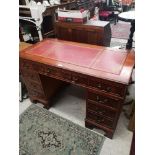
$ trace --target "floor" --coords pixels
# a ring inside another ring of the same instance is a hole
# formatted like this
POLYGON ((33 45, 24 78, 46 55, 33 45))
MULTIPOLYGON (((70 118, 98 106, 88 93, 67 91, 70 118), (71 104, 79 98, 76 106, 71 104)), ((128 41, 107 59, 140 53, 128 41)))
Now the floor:
MULTIPOLYGON (((82 126, 84 126, 85 112, 86 108, 86 104, 84 98, 85 90, 77 86, 70 85, 62 91, 55 97, 54 102, 55 103, 52 108, 48 109, 50 111, 57 114, 82 126)), ((100 155, 129 155, 130 148, 132 136, 132 132, 127 129, 128 124, 129 120, 125 117, 123 111, 118 122, 117 128, 114 135, 113 139, 106 138, 106 139, 102 148, 101 151, 100 155)), ((19 112, 20 114, 28 107, 32 104, 29 99, 27 99, 20 103, 19 104, 19 112)), ((129 87, 130 94, 127 98, 128 101, 130 98, 134 98, 134 85, 133 85, 129 87)), ((103 134, 104 134, 104 132, 100 130, 96 129, 94 129, 94 130, 103 134)), ((38 103, 37 105, 42 107, 42 104, 38 103)), ((126 105, 124 108, 128 108, 126 105)))

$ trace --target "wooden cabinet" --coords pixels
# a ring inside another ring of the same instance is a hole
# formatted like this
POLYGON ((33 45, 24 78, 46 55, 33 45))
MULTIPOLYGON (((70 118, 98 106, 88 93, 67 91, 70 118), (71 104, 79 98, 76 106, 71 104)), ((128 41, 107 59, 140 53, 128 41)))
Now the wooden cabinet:
POLYGON ((87 23, 83 24, 70 23, 60 22, 56 22, 55 25, 55 31, 57 38, 64 40, 73 41, 78 42, 91 44, 105 46, 110 46, 111 36, 111 31, 110 24, 109 22, 101 21, 88 21, 87 23))

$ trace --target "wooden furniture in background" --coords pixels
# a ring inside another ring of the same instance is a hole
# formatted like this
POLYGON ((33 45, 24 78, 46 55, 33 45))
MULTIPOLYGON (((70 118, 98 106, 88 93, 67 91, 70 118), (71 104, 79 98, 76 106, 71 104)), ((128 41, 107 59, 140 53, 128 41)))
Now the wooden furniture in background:
POLYGON ((70 23, 60 22, 56 22, 55 25, 55 29, 56 37, 59 39, 78 42, 84 43, 87 43, 97 45, 106 46, 110 46, 111 36, 111 32, 110 23, 105 21, 95 21, 87 20, 89 21, 85 24, 70 23))
MULTIPOLYGON (((43 14, 43 20, 42 27, 41 31, 42 31, 43 38, 50 38, 55 36, 54 29, 54 24, 57 19, 57 15, 56 11, 59 7, 61 9, 65 8, 67 10, 75 10, 86 9, 90 11, 90 17, 91 19, 94 15, 94 10, 96 5, 101 3, 97 2, 96 2, 92 0, 70 0, 68 1, 64 0, 64 1, 62 0, 60 5, 56 5, 47 7, 45 12, 43 14)), ((39 41, 38 36, 38 34, 36 28, 34 24, 26 21, 20 20, 20 26, 23 27, 27 26, 32 36, 33 39, 34 37, 35 42, 39 41)), ((19 15, 23 17, 30 17, 31 15, 30 11, 22 9, 19 10, 19 15)), ((19 3, 21 5, 25 5, 25 1, 24 0, 20 0, 19 3)), ((37 2, 41 2, 44 0, 34 0, 37 2)))
MULTIPOLYGON (((55 35, 54 30, 54 25, 56 18, 56 12, 55 14, 56 9, 61 8, 65 8, 70 10, 71 9, 75 9, 76 7, 76 2, 74 1, 70 1, 72 2, 61 3, 63 4, 51 6, 47 7, 45 12, 43 14, 43 20, 42 27, 41 31, 42 31, 43 38, 53 37, 55 35)), ((36 28, 34 24, 26 21, 20 20, 19 19, 20 27, 27 27, 27 30, 28 28, 32 36, 33 39, 34 37, 34 40, 39 41, 38 33, 37 32, 36 28)), ((19 12, 19 16, 26 17, 31 17, 31 14, 29 10, 25 9, 20 9, 19 12)), ((23 3, 22 5, 24 5, 23 3)))
POLYGON ((123 12, 118 15, 118 19, 125 22, 130 22, 131 24, 130 33, 129 38, 127 42, 126 47, 128 49, 132 49, 133 37, 135 30, 135 11, 130 11, 126 12, 123 12))
POLYGON ((46 39, 34 45, 27 50, 20 52, 20 67, 22 76, 28 90, 28 93, 32 102, 39 101, 47 108, 53 105, 52 101, 52 97, 59 89, 64 82, 65 82, 81 86, 85 89, 87 93, 86 100, 86 111, 85 126, 91 128, 97 127, 105 131, 107 137, 112 138, 117 125, 118 120, 122 109, 122 105, 125 99, 127 86, 128 86, 134 65, 134 52, 126 50, 120 50, 116 51, 116 49, 108 48, 100 46, 65 41, 54 39, 46 39))

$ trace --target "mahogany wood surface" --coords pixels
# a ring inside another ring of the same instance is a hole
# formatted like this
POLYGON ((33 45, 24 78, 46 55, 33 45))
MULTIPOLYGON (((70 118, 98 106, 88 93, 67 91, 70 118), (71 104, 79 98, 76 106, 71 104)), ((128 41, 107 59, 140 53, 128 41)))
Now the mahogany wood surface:
POLYGON ((110 46, 111 36, 111 32, 110 23, 105 21, 93 21, 89 20, 84 24, 71 23, 63 22, 56 22, 55 25, 55 32, 58 39, 66 40, 71 41, 79 42, 83 43, 87 43, 96 45, 105 46, 110 46))
POLYGON ((126 92, 127 87, 130 81, 131 75, 134 65, 134 51, 124 50, 115 50, 111 48, 104 47, 93 45, 72 42, 55 39, 46 39, 20 52, 20 67, 22 76, 28 90, 31 101, 35 102, 36 101, 42 102, 47 109, 52 105, 52 97, 62 86, 64 81, 65 82, 73 84, 78 85, 86 89, 87 93, 86 100, 86 114, 85 125, 90 128, 97 127, 103 129, 106 133, 106 137, 112 138, 117 125, 117 124, 122 107, 122 104, 125 98, 126 92))

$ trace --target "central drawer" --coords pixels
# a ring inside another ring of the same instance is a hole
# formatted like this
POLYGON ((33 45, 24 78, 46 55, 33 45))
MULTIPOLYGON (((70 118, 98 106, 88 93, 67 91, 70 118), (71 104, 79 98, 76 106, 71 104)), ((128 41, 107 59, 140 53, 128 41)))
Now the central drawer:
POLYGON ((88 86, 88 80, 87 76, 84 75, 79 73, 74 72, 59 68, 53 67, 46 65, 46 66, 42 64, 35 64, 34 66, 34 70, 39 72, 41 74, 52 77, 55 77, 62 80, 70 82, 74 84, 85 85, 83 86, 88 86))

